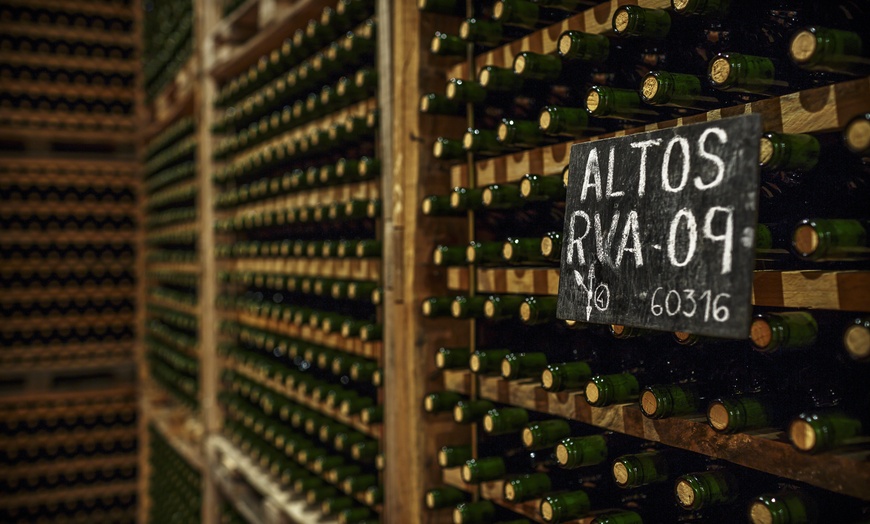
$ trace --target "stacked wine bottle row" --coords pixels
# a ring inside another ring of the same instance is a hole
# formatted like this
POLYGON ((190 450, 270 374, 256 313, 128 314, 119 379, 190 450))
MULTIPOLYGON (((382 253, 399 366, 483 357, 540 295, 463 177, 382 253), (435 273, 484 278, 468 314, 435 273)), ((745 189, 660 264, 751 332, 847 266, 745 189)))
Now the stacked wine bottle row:
POLYGON ((199 406, 199 379, 198 308, 199 271, 197 251, 197 239, 196 140, 194 119, 190 116, 183 116, 169 125, 149 142, 145 152, 145 184, 147 196, 145 210, 147 280, 151 283, 147 290, 145 338, 146 354, 152 379, 178 402, 194 410, 199 406))
POLYGON ((7 398, 0 405, 0 452, 2 495, 0 499, 0 518, 5 522, 131 522, 135 521, 137 455, 136 450, 137 409, 135 391, 125 388, 74 394, 67 393, 42 395, 25 399, 7 398))
POLYGON ((133 119, 134 85, 138 44, 133 37, 134 14, 131 7, 116 7, 103 12, 80 11, 79 7, 70 4, 42 6, 13 2, 0 8, 0 24, 4 29, 0 44, 0 76, 9 87, 0 97, 0 127, 9 130, 10 138, 16 139, 14 131, 20 129, 29 133, 42 131, 61 132, 66 136, 71 132, 121 133, 112 140, 123 141, 125 134, 132 135, 135 130, 133 119))
MULTIPOLYGON (((688 521, 759 522, 856 522, 867 516, 870 493, 847 479, 870 477, 867 466, 847 453, 865 449, 870 438, 867 301, 855 311, 798 293, 792 301, 767 304, 756 279, 756 308, 749 341, 718 340, 685 333, 663 333, 616 325, 603 327, 555 318, 556 287, 544 284, 561 262, 568 157, 559 165, 520 174, 503 166, 571 141, 643 131, 643 126, 680 118, 687 122, 726 117, 725 107, 744 104, 765 115, 765 133, 758 137, 761 167, 756 269, 779 272, 797 268, 830 275, 867 268, 868 108, 842 99, 829 123, 807 122, 786 127, 788 105, 776 97, 798 92, 809 97, 866 82, 868 54, 862 38, 870 13, 856 2, 835 2, 846 18, 813 3, 652 1, 619 6, 614 2, 587 10, 592 2, 506 0, 470 2, 420 0, 419 9, 459 34, 436 32, 429 50, 452 63, 444 91, 421 95, 420 113, 467 118, 465 135, 443 135, 432 144, 432 156, 442 161, 456 187, 424 199, 421 213, 434 217, 468 217, 470 237, 433 246, 432 266, 448 267, 450 294, 430 297, 420 305, 423 318, 473 322, 470 339, 432 348, 435 367, 444 370, 446 390, 428 395, 422 405, 433 421, 450 415, 459 426, 438 454, 446 486, 429 491, 425 504, 433 510, 450 509, 454 522, 493 522, 523 517, 538 522, 665 522, 688 521), (659 489, 639 479, 650 471, 665 472, 659 489), (521 291, 523 270, 537 284, 521 291), (592 441, 603 446, 590 464, 592 441), (477 178, 482 165, 496 174, 477 178)), ((704 297, 678 296, 681 307, 703 306, 704 297)), ((675 303, 662 296, 661 311, 670 315, 675 303)))
POLYGON ((148 522, 155 524, 172 521, 193 523, 201 521, 202 489, 202 481, 200 473, 180 456, 155 426, 149 426, 150 451, 149 458, 150 479, 149 486, 149 507, 148 522))
POLYGON ((193 53, 193 1, 183 1, 157 0, 149 3, 143 23, 144 40, 143 44, 144 80, 145 91, 149 99, 153 98, 167 85, 171 82, 193 53))
POLYGON ((381 478, 375 465, 379 447, 382 400, 381 340, 384 327, 379 309, 382 247, 379 229, 381 211, 376 95, 374 1, 342 0, 323 9, 319 17, 309 21, 235 77, 223 79, 215 101, 214 147, 215 219, 220 345, 224 368, 220 397, 224 412, 224 430, 233 443, 314 510, 338 517, 340 522, 377 521, 382 497, 381 478))

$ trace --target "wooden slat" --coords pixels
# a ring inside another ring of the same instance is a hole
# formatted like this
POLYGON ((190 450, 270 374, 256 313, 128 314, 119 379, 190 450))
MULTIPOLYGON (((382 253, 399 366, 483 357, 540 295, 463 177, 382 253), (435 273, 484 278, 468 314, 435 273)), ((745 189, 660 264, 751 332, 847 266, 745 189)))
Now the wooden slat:
POLYGON ((238 259, 219 263, 219 268, 225 271, 267 273, 326 278, 368 281, 380 281, 381 273, 381 261, 377 259, 284 257, 274 258, 259 257, 247 259, 238 259))
POLYGON ((4 89, 8 92, 18 94, 29 94, 37 96, 65 97, 70 98, 93 98, 105 100, 135 101, 135 92, 134 88, 91 85, 83 85, 67 83, 38 81, 30 81, 14 79, 4 81, 4 89))
POLYGON ((104 243, 113 245, 132 242, 135 236, 135 231, 76 231, 56 230, 54 231, 25 231, 21 232, 11 231, 0 231, 0 245, 17 244, 24 244, 28 245, 57 243, 66 244, 104 243))
POLYGON ((34 123, 12 126, 0 125, 0 139, 15 141, 21 140, 69 142, 76 143, 97 143, 124 146, 133 144, 137 139, 135 126, 131 124, 130 128, 120 132, 116 130, 101 131, 95 130, 67 129, 54 127, 37 128, 45 123, 39 120, 34 123))
POLYGON ((0 61, 14 65, 26 65, 34 67, 63 68, 91 71, 95 70, 124 73, 138 73, 140 66, 139 60, 134 59, 121 60, 117 59, 82 57, 73 57, 62 55, 58 55, 34 53, 12 52, 0 52, 0 61))
POLYGON ((162 262, 152 262, 147 265, 148 274, 145 276, 150 278, 150 275, 157 272, 168 272, 186 274, 198 274, 200 271, 200 266, 196 263, 184 263, 162 262))
POLYGON ((131 7, 127 7, 106 2, 96 2, 77 0, 4 0, 4 4, 35 8, 43 8, 53 11, 61 11, 75 13, 81 13, 117 17, 129 20, 135 17, 135 10, 131 7))
POLYGON ((235 318, 239 322, 248 326, 299 339, 375 360, 380 360, 382 355, 382 345, 381 341, 365 342, 356 338, 344 338, 338 333, 325 333, 321 330, 312 328, 306 325, 301 327, 278 320, 261 318, 248 313, 238 313, 234 316, 227 313, 227 319, 235 318))
POLYGON ((42 316, 32 315, 27 318, 5 320, 0 327, 0 331, 6 332, 24 329, 35 330, 49 326, 53 328, 83 326, 97 326, 114 325, 130 323, 134 322, 134 315, 130 313, 105 313, 81 315, 69 313, 71 314, 42 316))
POLYGON ((0 506, 5 508, 52 503, 68 500, 80 500, 95 497, 106 497, 136 492, 136 480, 121 482, 98 483, 91 486, 44 491, 27 494, 17 494, 13 496, 0 496, 0 506))
MULTIPOLYGON (((524 381, 507 382, 499 377, 485 376, 480 378, 480 397, 591 424, 603 428, 703 454, 782 477, 797 480, 826 489, 865 499, 870 501, 870 451, 845 453, 832 452, 817 456, 799 452, 789 444, 783 432, 773 429, 760 432, 726 435, 715 432, 700 414, 694 417, 675 417, 659 420, 645 418, 636 404, 624 404, 599 408, 589 406, 581 392, 549 393, 540 388, 538 382, 524 381)), ((465 392, 468 371, 450 371, 444 373, 445 388, 465 392)))
POLYGON ((133 214, 135 210, 135 204, 108 202, 83 202, 79 201, 68 202, 14 201, 5 203, 0 211, 0 216, 23 215, 50 216, 70 215, 75 216, 95 216, 118 215, 124 216, 133 214))
POLYGON ((610 0, 597 6, 575 15, 560 22, 534 32, 522 38, 476 56, 474 61, 475 67, 473 71, 469 71, 469 65, 466 61, 458 64, 447 71, 447 78, 475 78, 479 69, 486 65, 512 68, 514 57, 521 52, 527 51, 548 54, 557 52, 558 37, 565 31, 574 30, 594 34, 612 34, 612 20, 613 14, 619 6, 630 4, 659 9, 670 8, 670 0, 610 0))
MULTIPOLYGON (((870 311, 870 271, 838 271, 808 270, 804 271, 755 271, 754 276, 752 302, 755 306, 810 308, 851 311, 870 311)), ((477 269, 477 291, 483 293, 537 295, 558 295, 559 268, 544 269, 477 269)), ((468 290, 468 268, 450 267, 447 272, 447 281, 450 289, 458 291, 468 290)))
POLYGON ((36 465, 30 464, 15 466, 7 466, 0 470, 0 478, 13 478, 69 472, 79 471, 85 469, 98 469, 119 468, 137 465, 137 458, 135 454, 128 455, 114 455, 105 457, 93 458, 64 459, 36 465))
MULTIPOLYGON (((870 111, 870 77, 867 77, 762 100, 748 104, 714 110, 709 112, 673 120, 659 122, 622 131, 576 140, 573 144, 597 139, 628 135, 694 123, 706 122, 749 113, 762 115, 764 130, 788 133, 823 133, 842 129, 853 116, 870 111)), ((562 143, 480 161, 476 163, 478 186, 517 181, 527 173, 546 174, 560 173, 569 160, 571 143, 562 143)), ((467 166, 460 164, 451 167, 451 182, 453 186, 464 186, 468 184, 467 166)))
POLYGON ((90 442, 113 442, 137 437, 135 428, 116 428, 110 429, 59 431, 50 433, 25 435, 12 437, 0 436, 0 448, 8 448, 12 447, 23 448, 34 446, 43 446, 57 443, 66 444, 90 442))
POLYGON ((165 297, 154 296, 150 294, 145 297, 145 305, 153 305, 170 309, 189 315, 198 316, 199 310, 197 306, 178 301, 165 297))
POLYGON ((220 211, 219 218, 225 218, 269 211, 328 205, 334 203, 346 202, 355 199, 373 199, 381 197, 381 189, 378 180, 361 181, 301 191, 237 207, 227 211, 220 211))
MULTIPOLYGON (((111 407, 121 400, 130 398, 136 395, 136 388, 132 385, 117 386, 94 388, 90 390, 71 392, 46 391, 13 397, 0 397, 0 410, 20 415, 45 413, 44 417, 56 414, 52 408, 44 408, 44 405, 57 402, 80 402, 87 401, 98 407, 111 407), (39 411, 43 409, 47 411, 39 411)), ((63 409, 78 409, 64 407, 63 409)))
POLYGON ((128 285, 124 286, 110 285, 99 285, 80 286, 76 284, 62 287, 36 288, 31 287, 14 290, 7 290, 0 294, 0 303, 14 303, 44 301, 57 298, 57 299, 83 297, 94 299, 119 298, 133 298, 135 294, 135 287, 128 285))
POLYGON ((0 33, 19 36, 26 36, 41 39, 51 39, 75 42, 91 42, 128 47, 132 47, 138 44, 131 33, 113 32, 105 30, 50 24, 27 23, 19 21, 13 22, 0 22, 0 33))
POLYGON ((66 127, 78 126, 86 122, 88 126, 87 130, 93 130, 92 125, 111 128, 102 131, 123 132, 133 131, 136 121, 135 116, 131 114, 89 113, 80 113, 69 111, 53 111, 34 109, 0 109, 0 120, 38 122, 37 127, 48 125, 60 125, 66 127))

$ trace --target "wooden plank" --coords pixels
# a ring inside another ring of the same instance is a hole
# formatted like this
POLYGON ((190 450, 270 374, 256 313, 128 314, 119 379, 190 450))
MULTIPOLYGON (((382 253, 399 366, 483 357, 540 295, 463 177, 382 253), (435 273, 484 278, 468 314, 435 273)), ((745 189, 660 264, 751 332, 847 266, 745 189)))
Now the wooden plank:
MULTIPOLYGON (((579 392, 545 393, 536 381, 505 381, 499 377, 487 376, 481 378, 480 397, 591 424, 607 429, 699 453, 786 478, 796 480, 870 501, 870 451, 856 452, 833 452, 820 455, 811 455, 799 452, 788 443, 787 438, 782 431, 771 429, 750 433, 728 435, 715 432, 700 414, 692 417, 675 417, 658 420, 644 418, 636 404, 624 404, 599 408, 591 407, 579 392)), ((467 393, 467 371, 452 371, 444 374, 445 386, 449 389, 467 393)))
POLYGON ((276 258, 257 257, 257 258, 229 260, 218 264, 222 271, 240 272, 267 273, 324 278, 332 278, 365 281, 380 281, 381 273, 381 261, 377 259, 284 257, 276 258))
POLYGON ((128 6, 120 5, 107 2, 90 2, 78 0, 4 0, 4 4, 35 8, 44 8, 50 11, 61 11, 97 15, 114 16, 129 20, 135 18, 135 10, 132 5, 128 6))
POLYGON ((96 388, 78 392, 48 391, 38 392, 12 397, 0 397, 0 410, 10 411, 17 414, 26 414, 32 412, 39 414, 45 413, 45 417, 56 414, 54 408, 46 407, 59 402, 75 404, 85 402, 92 403, 96 405, 109 407, 113 405, 120 399, 126 402, 136 395, 136 389, 132 384, 109 387, 96 388), (46 411, 40 411, 43 407, 46 411))
MULTIPOLYGON (((0 61, 13 65, 25 65, 37 67, 66 68, 72 64, 71 58, 63 55, 45 55, 47 54, 4 51, 0 53, 0 61)), ((84 57, 75 57, 75 69, 80 70, 91 71, 96 70, 123 73, 137 73, 141 64, 135 59, 119 59, 84 57)))
POLYGON ((115 428, 111 429, 98 429, 87 431, 74 430, 70 431, 59 431, 48 433, 9 437, 0 435, 0 448, 16 447, 20 448, 34 446, 44 446, 54 444, 59 442, 65 444, 89 442, 112 442, 121 440, 136 439, 136 428, 115 428))
POLYGON ((100 483, 83 487, 52 490, 4 496, 0 494, 0 508, 56 503, 67 500, 72 501, 81 500, 86 498, 105 497, 134 493, 136 489, 136 481, 100 483))
POLYGON ((135 298, 135 288, 130 285, 119 286, 115 285, 87 285, 83 286, 75 284, 61 287, 51 287, 47 288, 31 287, 3 291, 0 295, 0 303, 13 303, 46 302, 53 299, 69 299, 86 297, 90 299, 129 298, 135 298))
MULTIPOLYGON (((840 83, 762 100, 748 104, 672 120, 664 121, 630 129, 576 140, 572 143, 578 143, 616 136, 623 136, 691 123, 710 121, 746 113, 762 114, 765 131, 792 133, 823 133, 842 129, 853 116, 870 111, 870 76, 840 83)), ((517 181, 527 173, 548 174, 560 173, 568 163, 571 141, 476 162, 478 187, 492 184, 517 181)), ((451 185, 464 186, 468 184, 467 166, 458 164, 451 167, 451 185)))
POLYGON ((36 330, 49 326, 53 328, 83 326, 103 326, 133 323, 135 315, 128 313, 102 313, 81 315, 75 314, 53 315, 38 316, 34 315, 24 318, 5 321, 0 327, 0 331, 8 332, 15 330, 36 330))
MULTIPOLYGON (((206 35, 207 45, 211 47, 204 70, 218 80, 225 80, 233 77, 244 71, 261 56, 280 46, 284 39, 288 38, 298 29, 304 27, 308 20, 317 16, 323 8, 323 3, 315 0, 298 0, 270 18, 263 20, 258 19, 258 27, 255 35, 240 45, 221 45, 219 41, 220 25, 210 28, 210 33, 206 35)), ((254 3, 258 0, 248 0, 254 3)))
POLYGON ((368 181, 355 182, 300 191, 233 208, 218 213, 218 218, 223 219, 261 213, 270 211, 321 206, 353 200, 366 200, 380 198, 382 193, 378 180, 366 180, 368 181))
POLYGON ((54 82, 21 80, 17 79, 4 79, 4 88, 8 93, 23 94, 30 94, 36 96, 42 96, 76 98, 81 97, 105 100, 135 101, 135 90, 131 87, 122 87, 91 85, 83 85, 54 82))
POLYGON ((160 262, 152 262, 147 264, 147 270, 146 277, 149 278, 155 277, 155 273, 163 273, 161 272, 188 274, 197 274, 201 272, 201 268, 199 264, 195 263, 160 262))
POLYGON ((88 28, 81 28, 70 26, 48 24, 28 23, 20 21, 13 22, 0 22, 0 33, 9 35, 24 36, 74 42, 90 42, 121 46, 134 47, 138 43, 132 34, 113 32, 88 28))
MULTIPOLYGON (((755 271, 754 276, 753 304, 760 306, 827 309, 849 311, 870 311, 870 271, 841 271, 807 270, 803 271, 755 271)), ((559 268, 554 268, 540 269, 477 269, 477 291, 481 293, 535 295, 558 295, 559 268)), ((447 270, 448 289, 458 291, 468 290, 467 268, 452 267, 447 270)))
POLYGON ((7 466, 0 470, 0 478, 8 479, 34 475, 60 474, 66 472, 73 472, 85 469, 103 469, 128 467, 137 465, 137 456, 133 454, 126 455, 120 454, 97 458, 62 459, 35 465, 30 464, 15 466, 7 466))
POLYGON ((129 203, 66 201, 59 202, 23 201, 5 202, 0 212, 0 216, 8 217, 16 215, 23 216, 31 215, 44 217, 68 215, 75 216, 100 216, 131 215, 135 209, 134 205, 129 203))
POLYGON ((557 52, 558 38, 564 31, 573 30, 594 34, 613 34, 612 21, 613 14, 619 6, 628 4, 639 5, 646 8, 661 9, 670 8, 670 0, 610 0, 550 26, 538 30, 522 38, 478 55, 474 58, 474 70, 469 72, 469 65, 466 61, 456 65, 447 71, 447 78, 475 78, 480 68, 487 65, 512 68, 514 57, 521 52, 528 51, 546 54, 557 52))
POLYGON ((62 244, 73 244, 96 243, 118 244, 131 242, 135 236, 135 231, 87 231, 54 230, 50 231, 0 231, 0 244, 24 244, 28 245, 57 243, 62 244))
POLYGON ((27 125, 0 125, 0 139, 15 141, 25 140, 34 141, 47 141, 81 143, 92 143, 109 144, 117 146, 130 146, 136 141, 135 125, 131 124, 128 129, 122 132, 115 130, 105 130, 66 129, 54 127, 48 128, 43 127, 43 123, 31 123, 27 125))

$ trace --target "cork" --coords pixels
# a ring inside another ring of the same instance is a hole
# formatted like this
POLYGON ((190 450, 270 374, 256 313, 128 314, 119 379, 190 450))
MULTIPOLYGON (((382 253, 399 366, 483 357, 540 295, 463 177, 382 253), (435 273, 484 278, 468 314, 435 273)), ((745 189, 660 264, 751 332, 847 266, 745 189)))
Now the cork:
POLYGON ((621 335, 623 334, 625 330, 625 325, 613 324, 611 326, 612 332, 616 335, 621 335))
POLYGON ((612 467, 612 471, 615 482, 620 485, 623 486, 627 484, 629 475, 626 466, 621 462, 615 462, 612 467))
POLYGON ((548 237, 544 237, 541 241, 541 250, 543 255, 548 257, 553 255, 553 243, 552 239, 548 237))
MULTIPOLYGON (((520 305, 519 314, 521 321, 529 321, 531 317, 531 306, 525 302, 520 305)), ((545 371, 546 374, 549 371, 545 371)), ((547 387, 545 383, 545 387, 547 387)), ((552 382, 552 376, 551 379, 552 382)))
POLYGON ((804 224, 797 227, 793 234, 793 244, 799 253, 804 254, 813 254, 818 248, 820 240, 817 232, 810 224, 804 224))
POLYGON ((569 461, 569 454, 567 448, 564 444, 559 444, 556 449, 556 457, 561 466, 567 465, 569 461))
POLYGON ((427 412, 429 412, 433 411, 435 407, 433 399, 431 397, 427 397, 424 401, 424 406, 427 412))
POLYGON ((456 423, 461 423, 465 422, 465 419, 464 412, 461 407, 461 406, 456 405, 458 406, 454 406, 453 413, 453 417, 456 423))
MULTIPOLYGON (((421 307, 424 316, 430 316, 432 312, 431 302, 424 302, 421 307)), ((434 256, 436 264, 440 264, 439 263, 438 259, 440 259, 440 252, 435 252, 434 256)), ((436 362, 441 355, 436 355, 436 362)))
POLYGON ((585 395, 588 401, 592 403, 597 402, 600 396, 599 387, 595 384, 591 382, 586 385, 585 391, 585 395))
MULTIPOLYGON (((506 242, 502 247, 502 255, 505 260, 511 260, 513 256, 513 246, 510 242, 506 242)), ((485 200, 486 193, 484 193, 484 204, 489 204, 485 200)))
POLYGON ((654 98, 658 92, 659 84, 658 80, 653 75, 647 75, 644 79, 642 85, 642 95, 646 100, 650 100, 654 98))
POLYGON ((492 432, 494 425, 491 415, 487 415, 484 417, 483 424, 484 428, 487 433, 492 432))
POLYGON ((597 91, 591 90, 587 93, 586 102, 586 106, 588 111, 593 111, 597 110, 601 102, 600 95, 597 91))
MULTIPOLYGON (((552 372, 548 369, 543 371, 541 376, 542 384, 544 388, 549 389, 553 387, 554 383, 554 378, 552 372)), ((526 303, 522 305, 527 306, 526 303)), ((521 311, 522 313, 522 306, 521 311)))
POLYGON ((447 453, 443 450, 439 450, 438 453, 438 462, 441 467, 446 467, 448 463, 448 457, 447 453))
POLYGON ((516 493, 513 485, 508 483, 504 487, 504 491, 505 499, 509 501, 514 501, 516 498, 516 493))
POLYGON ((430 43, 430 50, 433 54, 437 54, 440 52, 441 48, 441 40, 436 36, 437 37, 433 37, 430 43))
POLYGON ((552 506, 549 501, 542 501, 540 508, 540 512, 543 519, 548 522, 553 520, 554 516, 554 511, 552 506))
MULTIPOLYGON (((523 73, 527 65, 525 57, 520 55, 515 58, 513 66, 515 73, 519 74, 523 73)), ((497 6, 502 4, 496 4, 497 6)))
POLYGON ((457 89, 456 84, 455 84, 451 82, 446 86, 445 93, 448 99, 452 99, 451 100, 455 98, 457 93, 457 89))
POLYGON ((466 249, 466 256, 467 262, 472 263, 476 261, 476 252, 473 246, 468 246, 466 249))
POLYGON ((688 6, 690 2, 690 0, 672 0, 672 5, 674 10, 678 12, 685 10, 688 6))
POLYGON ((471 468, 467 465, 463 465, 461 469, 461 476, 464 482, 471 482, 472 478, 472 473, 471 468))
POLYGON ((843 341, 848 354, 853 358, 857 360, 863 360, 870 357, 870 330, 863 326, 859 325, 852 325, 847 328, 844 334, 843 341))
POLYGON ((729 424, 729 416, 725 407, 719 403, 715 403, 708 408, 707 418, 711 425, 716 429, 721 431, 727 428, 729 424))
POLYGON ((467 150, 471 149, 473 146, 474 139, 474 135, 470 132, 466 132, 463 136, 463 147, 467 150))
POLYGON ((512 371, 510 362, 506 360, 503 360, 501 364, 501 372, 503 377, 508 377, 511 375, 511 371, 512 371))
MULTIPOLYGON (((442 142, 435 142, 433 146, 433 155, 434 157, 439 158, 443 155, 444 151, 443 150, 444 147, 442 142)), ((426 212, 425 207, 424 208, 424 212, 426 212)), ((430 208, 431 210, 431 205, 430 208)))
POLYGON ((761 502, 754 502, 750 507, 749 513, 751 524, 774 524, 773 516, 769 509, 761 502))
POLYGON ((539 125, 542 129, 547 130, 551 125, 552 121, 552 117, 548 111, 542 111, 539 117, 539 125))
POLYGON ((532 432, 530 428, 527 427, 522 430, 522 440, 523 444, 527 447, 531 447, 534 443, 534 437, 532 432))
POLYGON ((570 53, 572 41, 570 36, 564 33, 560 38, 558 42, 558 51, 563 55, 570 53))
POLYGON ((480 359, 478 355, 472 355, 470 358, 469 363, 469 367, 473 372, 477 372, 480 371, 481 366, 480 359))
MULTIPOLYGON (((422 204, 422 212, 426 215, 427 215, 431 214, 432 210, 432 204, 431 200, 426 199, 422 204)), ((441 144, 439 142, 436 146, 441 144)))
MULTIPOLYGON (((470 25, 466 19, 461 23, 459 31, 459 35, 463 40, 467 40, 470 33, 470 25)), ((484 83, 481 81, 482 85, 484 83)))
POLYGON ((773 338, 772 329, 769 323, 763 319, 754 319, 751 324, 750 333, 750 339, 755 346, 759 348, 767 348, 771 343, 773 338))
POLYGON ((626 10, 622 10, 617 13, 613 19, 613 28, 618 32, 624 32, 628 28, 629 22, 629 14, 626 10))
POLYGON ((455 208, 459 207, 461 195, 455 192, 450 194, 450 201, 451 207, 455 208))
POLYGON ((764 166, 768 165, 773 158, 774 150, 773 142, 767 137, 762 137, 759 142, 759 160, 761 165, 764 166))
POLYGON ((790 54, 793 60, 798 63, 804 63, 811 59, 817 50, 817 40, 815 35, 808 30, 804 29, 795 34, 791 41, 789 49, 790 54))
POLYGON ((731 74, 731 65, 727 58, 720 57, 715 59, 712 63, 710 70, 710 77, 714 84, 721 85, 726 83, 731 74))
POLYGON ((803 420, 795 420, 790 425, 788 429, 789 438, 795 447, 802 451, 810 451, 815 448, 817 441, 817 437, 815 431, 810 424, 803 420))
POLYGON ((643 392, 641 396, 640 405, 643 412, 648 415, 654 415, 657 411, 658 404, 654 394, 649 390, 643 392))
POLYGON ((850 149, 856 152, 862 152, 870 148, 870 121, 862 120, 853 120, 847 127, 844 134, 845 142, 850 149))
POLYGON ((495 312, 495 307, 493 302, 489 300, 487 300, 484 305, 484 314, 487 318, 491 318, 494 316, 495 312))
POLYGON ((500 123, 497 129, 497 136, 499 140, 503 142, 508 139, 508 133, 509 129, 505 123, 500 123))
MULTIPOLYGON (((464 522, 464 518, 462 512, 459 508, 454 508, 452 518, 453 516, 453 522, 457 524, 461 524, 464 522)), ((499 5, 501 4, 496 4, 496 8, 499 5)))
POLYGON ((432 492, 428 492, 425 496, 425 502, 428 509, 435 509, 435 498, 433 493, 432 492))
POLYGON ((491 77, 490 71, 486 69, 482 69, 478 76, 478 81, 481 86, 486 87, 488 86, 490 81, 491 77))
POLYGON ((675 490, 678 501, 683 508, 690 508, 694 506, 696 493, 691 487, 688 482, 684 480, 679 480, 676 485, 675 490))

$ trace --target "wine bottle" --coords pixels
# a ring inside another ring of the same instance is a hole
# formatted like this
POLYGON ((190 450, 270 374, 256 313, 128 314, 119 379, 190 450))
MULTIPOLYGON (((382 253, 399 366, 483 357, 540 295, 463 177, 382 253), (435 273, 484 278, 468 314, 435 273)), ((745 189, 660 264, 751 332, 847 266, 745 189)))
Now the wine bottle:
POLYGON ((828 28, 817 26, 811 26, 798 31, 793 35, 789 44, 789 55, 793 62, 802 68, 806 70, 854 75, 855 76, 866 74, 870 69, 870 61, 866 58, 868 54, 867 43, 863 37, 856 32, 828 28))
POLYGON ((666 71, 652 71, 642 78, 639 90, 644 103, 656 106, 669 106, 704 111, 719 107, 725 102, 732 102, 720 100, 721 95, 717 97, 715 90, 709 89, 706 83, 698 76, 680 73, 673 73, 666 71))
POLYGON ((834 219, 804 219, 795 227, 792 237, 792 247, 796 255, 803 260, 818 261, 835 261, 866 260, 868 256, 868 242, 867 227, 864 221, 858 220, 834 219))
POLYGON ((870 318, 866 317, 859 317, 852 320, 849 326, 844 330, 842 338, 843 342, 843 346, 848 356, 857 362, 866 363, 870 358, 870 318))
POLYGON ((787 432, 790 440, 796 449, 809 453, 819 453, 846 446, 864 444, 870 441, 870 422, 866 414, 862 414, 857 410, 853 413, 840 409, 830 409, 818 411, 809 411, 800 414, 790 422, 787 432))
POLYGON ((453 409, 454 421, 458 423, 474 423, 482 420, 487 413, 496 408, 492 402, 485 400, 464 400, 456 403, 453 409))
POLYGON ((593 86, 588 91, 585 98, 586 110, 592 116, 598 118, 615 119, 630 122, 642 122, 661 118, 665 115, 643 105, 640 94, 636 90, 626 89, 620 89, 604 86, 593 86))
POLYGON ((506 26, 512 26, 530 30, 551 24, 564 18, 569 14, 564 11, 549 9, 527 0, 497 0, 492 9, 492 16, 494 20, 506 26))
POLYGON ((472 372, 480 374, 500 373, 503 359, 511 352, 505 349, 484 349, 473 352, 469 359, 469 367, 472 372))
POLYGON ((814 345, 820 332, 818 323, 811 313, 803 311, 793 311, 778 313, 762 313, 755 315, 751 325, 750 336, 754 349, 764 352, 771 352, 786 349, 806 348, 814 345))
POLYGON ((444 446, 439 450, 437 458, 439 465, 444 468, 460 466, 464 464, 472 458, 472 451, 470 446, 444 446))
POLYGON ((442 486, 442 487, 431 489, 425 493, 425 504, 428 509, 438 509, 456 506, 468 500, 468 495, 463 491, 451 486, 442 486))
POLYGON ((502 377, 506 380, 515 380, 523 378, 528 378, 539 377, 548 364, 548 358, 546 354, 541 352, 523 352, 521 353, 510 353, 503 358, 501 365, 501 371, 502 377))

